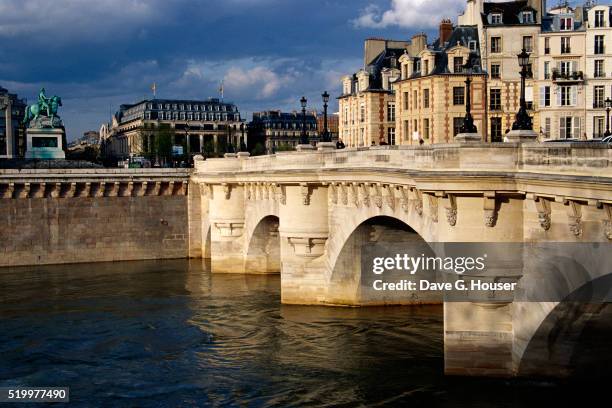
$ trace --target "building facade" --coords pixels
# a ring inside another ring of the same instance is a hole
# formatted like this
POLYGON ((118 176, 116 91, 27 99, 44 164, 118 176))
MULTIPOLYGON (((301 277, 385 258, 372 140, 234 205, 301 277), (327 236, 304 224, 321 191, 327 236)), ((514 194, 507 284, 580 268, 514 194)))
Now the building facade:
MULTIPOLYGON (((328 131, 333 141, 335 141, 338 139, 339 129, 339 113, 334 113, 330 114, 328 113, 327 119, 328 131)), ((325 130, 324 123, 324 114, 319 114, 317 117, 317 130, 321 138, 325 130)))
POLYGON ((25 115, 25 111, 27 107, 25 100, 19 99, 17 95, 9 93, 7 89, 0 87, 0 158, 13 158, 22 157, 25 152, 25 134, 24 127, 20 124, 25 115))
POLYGON ((339 99, 339 136, 344 142, 347 147, 354 147, 387 144, 396 144, 396 100, 392 84, 400 78, 400 71, 399 60, 404 54, 415 55, 426 47, 427 38, 424 33, 413 37, 412 41, 398 41, 378 39, 367 39, 365 45, 364 68, 355 74, 343 78, 342 83, 343 92, 339 99))
POLYGON ((241 142, 246 143, 245 125, 236 105, 213 98, 199 101, 187 100, 169 100, 163 99, 145 100, 133 105, 122 105, 110 124, 101 128, 101 136, 105 141, 105 151, 115 159, 125 159, 132 155, 145 155, 155 153, 156 139, 161 129, 171 135, 174 154, 187 155, 201 154, 218 155, 239 147, 241 142))
POLYGON ((475 124, 482 135, 486 120, 486 75, 481 68, 479 49, 478 30, 474 27, 453 27, 450 20, 444 20, 440 26, 440 38, 431 46, 423 50, 416 56, 405 54, 400 58, 401 68, 401 79, 394 84, 397 106, 397 144, 419 144, 450 143, 461 130, 466 113, 467 93, 465 65, 469 60, 473 67, 470 76, 472 81, 470 89, 471 109, 475 124))
POLYGON ((319 136, 317 130, 317 117, 316 113, 306 111, 305 120, 301 112, 294 112, 288 113, 275 110, 274 111, 253 112, 253 119, 249 124, 248 128, 249 136, 249 150, 253 151, 257 148, 257 144, 265 148, 266 154, 273 154, 277 151, 288 150, 293 150, 300 142, 304 121, 306 126, 306 132, 309 139, 309 143, 314 144, 319 141, 319 136))

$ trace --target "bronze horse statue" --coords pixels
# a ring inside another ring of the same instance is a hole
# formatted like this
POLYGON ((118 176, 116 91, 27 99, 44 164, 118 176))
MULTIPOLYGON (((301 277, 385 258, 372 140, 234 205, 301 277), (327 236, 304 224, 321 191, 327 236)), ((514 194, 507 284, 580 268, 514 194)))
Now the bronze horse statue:
POLYGON ((27 124, 31 121, 37 119, 42 115, 48 117, 52 119, 57 115, 58 109, 62 104, 61 98, 57 96, 52 96, 54 97, 46 99, 45 106, 40 106, 44 104, 39 103, 28 106, 25 112, 25 116, 22 124, 27 124))

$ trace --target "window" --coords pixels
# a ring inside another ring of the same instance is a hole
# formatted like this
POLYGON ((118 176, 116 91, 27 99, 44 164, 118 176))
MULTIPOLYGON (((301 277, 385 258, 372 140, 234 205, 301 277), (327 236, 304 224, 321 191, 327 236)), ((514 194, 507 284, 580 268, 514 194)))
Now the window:
POLYGON ((390 122, 394 122, 395 120, 395 103, 391 103, 391 102, 387 104, 387 120, 390 122))
POLYGON ((492 37, 491 40, 491 53, 500 53, 502 52, 501 41, 501 37, 492 37))
POLYGON ((407 92, 403 92, 403 98, 404 110, 409 110, 409 93, 407 92))
POLYGON ((599 28, 604 27, 604 11, 602 10, 598 10, 596 11, 595 12, 595 17, 594 26, 595 28, 599 28))
POLYGON ((533 71, 532 64, 528 64, 526 68, 526 77, 529 78, 533 78, 533 71))
POLYGON ((551 106, 551 99, 550 101, 551 95, 551 87, 549 86, 545 86, 541 88, 540 89, 540 106, 543 107, 547 107, 551 106))
POLYGON ((576 106, 576 91, 575 87, 571 86, 560 86, 557 94, 558 100, 558 106, 576 106))
POLYGON ((493 110, 500 110, 502 109, 501 102, 501 89, 490 89, 490 109, 493 110))
POLYGON ((580 132, 581 128, 580 123, 580 117, 560 117, 560 124, 559 129, 560 133, 559 138, 561 139, 565 139, 580 138, 580 132))
POLYGON ((568 54, 571 52, 570 41, 570 37, 561 37, 561 54, 568 54))
POLYGON ((552 118, 549 117, 545 118, 543 133, 545 138, 550 138, 551 134, 551 119, 552 118))
POLYGON ((595 36, 594 53, 597 54, 604 54, 605 47, 604 46, 604 36, 602 35, 597 35, 595 36))
POLYGON ((570 17, 562 17, 561 19, 560 17, 560 22, 559 29, 562 31, 572 31, 573 29, 573 19, 570 17))
POLYGON ((425 108, 429 108, 430 106, 430 94, 429 89, 424 89, 423 94, 423 107, 425 108))
POLYGON ((593 95, 593 108, 597 109, 602 108, 604 108, 605 92, 605 87, 603 86, 594 86, 593 95))
POLYGON ((561 61, 559 65, 560 68, 560 72, 563 77, 567 77, 571 75, 572 71, 572 65, 573 65, 571 61, 561 61))
POLYGON ((594 63, 594 77, 596 78, 600 78, 605 77, 604 62, 604 60, 595 60, 594 63))
POLYGON ((494 118, 490 118, 491 126, 491 141, 495 143, 499 143, 503 141, 502 136, 502 119, 498 117, 492 117, 494 118))
POLYGON ((463 57, 454 57, 453 64, 453 72, 456 73, 461 73, 463 70, 463 57))
POLYGON ((395 127, 389 127, 387 131, 387 143, 390 145, 395 145, 395 127))
POLYGON ((549 61, 545 61, 544 64, 544 79, 550 79, 550 63, 549 61))
POLYGON ((501 68, 500 64, 496 63, 495 64, 491 64, 491 78, 495 79, 499 79, 501 76, 500 70, 501 68))
POLYGON ((490 16, 490 23, 493 24, 502 24, 503 20, 503 18, 502 13, 492 13, 490 16))
POLYGON ((525 24, 529 24, 534 22, 533 16, 533 12, 531 11, 522 11, 520 15, 522 23, 525 24))
POLYGON ((461 129, 463 125, 464 118, 462 117, 456 117, 454 118, 453 119, 453 136, 456 137, 461 131, 461 129))
POLYGON ((595 116, 593 119, 593 137, 596 138, 603 138, 606 130, 605 127, 605 117, 603 116, 595 116))
POLYGON ((470 51, 476 51, 477 49, 477 42, 473 40, 470 40, 469 43, 469 47, 470 51))
POLYGON ((429 74, 430 70, 429 69, 429 60, 425 60, 424 63, 424 69, 422 73, 422 75, 426 75, 429 74))
POLYGON ((430 138, 430 121, 428 118, 424 118, 426 119, 423 119, 423 137, 426 141, 427 140, 430 138))
POLYGON ((360 106, 360 112, 359 121, 363 123, 364 121, 365 123, 365 105, 363 102, 360 106))
POLYGON ((413 104, 413 109, 417 109, 419 108, 418 103, 418 91, 416 90, 414 91, 413 104))
POLYGON ((453 104, 456 105, 464 105, 465 103, 465 87, 454 87, 453 90, 453 104))
POLYGON ((550 39, 549 37, 545 37, 545 49, 544 51, 546 55, 550 54, 550 39))
POLYGON ((525 50, 525 51, 529 53, 533 52, 533 37, 529 36, 524 36, 523 39, 523 47, 525 50))

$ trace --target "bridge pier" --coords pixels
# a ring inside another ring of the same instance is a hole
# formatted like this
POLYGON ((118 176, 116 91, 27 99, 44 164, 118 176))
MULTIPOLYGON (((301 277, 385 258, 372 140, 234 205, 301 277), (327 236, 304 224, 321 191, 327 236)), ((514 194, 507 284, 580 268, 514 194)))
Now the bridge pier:
POLYGON ((244 255, 245 251, 245 241, 244 230, 245 226, 244 193, 243 187, 236 184, 224 184, 212 185, 210 190, 209 205, 211 236, 211 268, 216 273, 245 273, 244 255))
POLYGON ((328 278, 328 266, 324 256, 326 244, 329 237, 328 212, 328 195, 327 188, 320 185, 301 184, 284 186, 279 210, 280 214, 281 259, 282 266, 281 283, 281 293, 282 303, 287 304, 311 305, 325 303, 326 299, 328 278))

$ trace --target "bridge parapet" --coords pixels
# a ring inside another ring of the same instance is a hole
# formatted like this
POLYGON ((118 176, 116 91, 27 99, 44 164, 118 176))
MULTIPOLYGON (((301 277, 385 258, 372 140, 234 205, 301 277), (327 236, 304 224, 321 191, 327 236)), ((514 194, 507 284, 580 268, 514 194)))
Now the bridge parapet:
POLYGON ((468 145, 456 144, 425 146, 382 146, 367 148, 356 148, 332 151, 285 152, 274 155, 236 159, 221 159, 196 162, 196 171, 204 173, 233 171, 252 172, 291 170, 313 170, 355 168, 366 168, 399 169, 413 171, 463 171, 476 172, 489 171, 512 172, 536 172, 578 175, 592 175, 596 173, 607 172, 612 176, 612 150, 605 145, 596 143, 588 144, 548 143, 520 144, 505 143, 501 144, 472 144, 468 145))

